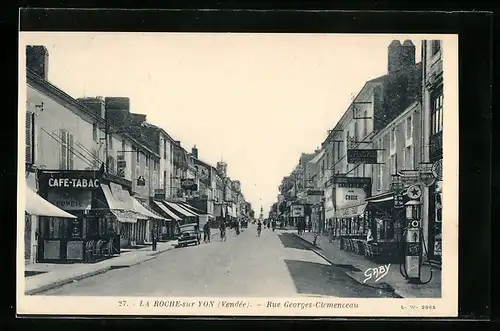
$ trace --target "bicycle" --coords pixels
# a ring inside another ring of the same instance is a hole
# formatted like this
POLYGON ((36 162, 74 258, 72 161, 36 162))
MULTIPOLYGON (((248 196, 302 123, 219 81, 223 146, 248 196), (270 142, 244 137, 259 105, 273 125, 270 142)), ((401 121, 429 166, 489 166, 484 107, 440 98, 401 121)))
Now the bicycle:
POLYGON ((226 241, 227 239, 226 232, 225 230, 221 230, 221 241, 226 241))
POLYGON ((257 236, 260 237, 262 229, 260 228, 258 228, 257 231, 257 236))

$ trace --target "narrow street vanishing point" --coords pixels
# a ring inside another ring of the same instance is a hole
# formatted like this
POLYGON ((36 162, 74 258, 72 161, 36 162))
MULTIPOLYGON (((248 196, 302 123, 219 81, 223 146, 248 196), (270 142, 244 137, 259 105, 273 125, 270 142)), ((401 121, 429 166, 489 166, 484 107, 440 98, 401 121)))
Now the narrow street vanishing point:
POLYGON ((372 288, 357 282, 346 274, 342 269, 331 265, 307 247, 302 240, 294 235, 292 231, 264 229, 258 238, 255 224, 250 226, 237 236, 234 230, 229 230, 227 241, 221 242, 218 235, 209 243, 175 249, 161 254, 156 258, 132 267, 117 269, 45 292, 39 295, 78 296, 182 296, 271 297, 302 296, 322 296, 356 298, 395 297, 391 293, 372 288))

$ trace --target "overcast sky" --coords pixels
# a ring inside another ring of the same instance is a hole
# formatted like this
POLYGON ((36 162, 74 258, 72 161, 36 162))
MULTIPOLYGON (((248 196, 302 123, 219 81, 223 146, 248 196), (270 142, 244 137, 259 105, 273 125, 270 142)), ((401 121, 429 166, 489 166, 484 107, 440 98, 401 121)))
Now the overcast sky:
POLYGON ((271 204, 275 202, 282 177, 288 175, 295 166, 302 152, 313 152, 320 144, 367 80, 383 75, 387 70, 387 47, 392 39, 411 39, 416 45, 417 61, 420 61, 420 36, 293 34, 229 34, 103 33, 21 33, 21 50, 26 45, 45 45, 49 53, 49 81, 75 98, 97 96, 130 96, 132 112, 146 114, 148 121, 162 127, 188 151, 196 144, 201 159, 214 165, 222 159, 228 163, 228 173, 231 178, 240 180, 245 197, 251 202, 257 214, 262 204, 266 215, 271 204))

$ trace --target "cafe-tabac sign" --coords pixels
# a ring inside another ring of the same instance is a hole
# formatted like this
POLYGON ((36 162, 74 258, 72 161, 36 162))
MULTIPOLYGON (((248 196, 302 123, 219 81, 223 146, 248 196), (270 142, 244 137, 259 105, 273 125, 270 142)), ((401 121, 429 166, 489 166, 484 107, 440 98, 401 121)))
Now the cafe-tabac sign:
POLYGON ((100 188, 100 181, 101 173, 94 171, 76 171, 44 172, 43 171, 38 173, 40 186, 47 189, 77 189, 82 190, 95 189, 100 188))

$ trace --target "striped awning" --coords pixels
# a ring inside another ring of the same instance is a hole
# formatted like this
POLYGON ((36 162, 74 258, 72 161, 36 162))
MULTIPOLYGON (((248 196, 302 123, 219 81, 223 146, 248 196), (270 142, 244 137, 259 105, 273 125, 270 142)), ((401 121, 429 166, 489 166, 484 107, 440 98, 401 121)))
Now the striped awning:
POLYGON ((179 221, 182 219, 178 216, 161 202, 159 201, 153 201, 155 205, 159 208, 168 216, 173 220, 178 221, 179 221))
POLYGON ((182 215, 186 217, 195 217, 197 216, 183 208, 176 203, 165 201, 165 204, 169 207, 176 211, 182 215))
POLYGON ((363 214, 368 204, 368 202, 364 202, 364 203, 352 206, 345 207, 337 210, 334 215, 335 218, 347 218, 359 216, 363 214))
POLYGON ((134 210, 139 213, 145 216, 147 220, 149 218, 155 219, 164 220, 165 220, 165 218, 150 211, 144 206, 143 205, 138 199, 134 197, 133 200, 134 210))

